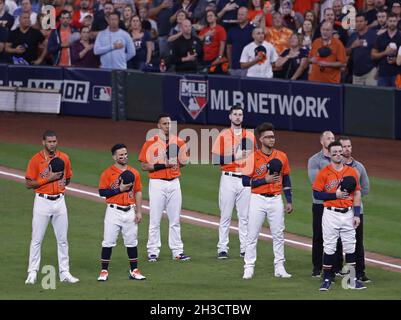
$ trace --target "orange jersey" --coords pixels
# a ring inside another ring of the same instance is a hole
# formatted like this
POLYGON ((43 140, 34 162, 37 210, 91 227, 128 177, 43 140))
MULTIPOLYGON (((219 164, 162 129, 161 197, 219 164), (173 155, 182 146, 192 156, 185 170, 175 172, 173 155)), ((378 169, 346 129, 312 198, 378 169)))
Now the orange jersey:
MULTIPOLYGON (((142 191, 142 187, 140 175, 138 171, 134 167, 127 166, 127 170, 131 171, 135 176, 135 182, 131 191, 123 192, 108 198, 106 198, 106 203, 110 203, 119 205, 124 206, 135 204, 135 194, 142 191)), ((115 189, 119 188, 119 177, 124 170, 121 170, 114 165, 112 165, 103 172, 100 179, 99 185, 99 189, 115 189)))
POLYGON ((177 159, 177 165, 173 167, 160 170, 156 171, 152 171, 148 173, 149 178, 154 179, 172 179, 176 178, 180 176, 180 163, 186 163, 188 159, 187 153, 187 149, 185 141, 175 136, 169 136, 168 144, 157 135, 155 136, 146 141, 142 147, 141 151, 139 155, 139 161, 142 162, 152 164, 165 164, 167 155, 167 147, 173 145, 177 145, 179 148, 177 159))
POLYGON ((64 161, 65 165, 64 173, 62 179, 48 183, 42 184, 49 176, 50 173, 49 162, 53 159, 46 155, 44 149, 34 155, 29 162, 27 168, 25 176, 26 179, 38 181, 42 185, 34 191, 37 193, 40 193, 52 195, 56 195, 65 192, 66 180, 72 178, 72 173, 71 164, 68 155, 60 151, 56 151, 55 156, 60 158, 64 161))
POLYGON ((267 165, 272 159, 279 159, 282 163, 282 169, 280 173, 280 181, 276 183, 265 184, 252 189, 252 193, 259 194, 272 194, 276 195, 281 194, 283 188, 282 183, 282 179, 283 175, 290 175, 290 169, 289 162, 287 156, 284 152, 274 149, 273 148, 273 152, 269 155, 264 154, 261 150, 257 150, 252 156, 252 159, 247 161, 253 164, 253 169, 251 169, 251 174, 247 173, 245 174, 255 180, 262 179, 268 174, 267 165))
MULTIPOLYGON (((243 150, 247 148, 252 148, 252 152, 257 150, 257 144, 255 136, 251 130, 242 129, 242 133, 239 135, 235 135, 232 128, 222 130, 216 139, 213 146, 212 151, 213 154, 228 159, 232 159, 233 155, 235 155, 239 150, 243 150)), ((241 161, 235 161, 229 163, 227 159, 226 163, 221 165, 221 170, 223 171, 240 172, 242 167, 241 161)))
MULTIPOLYGON (((335 193, 342 180, 346 176, 353 176, 357 182, 356 190, 361 190, 358 173, 355 169, 349 166, 344 165, 342 170, 340 171, 335 170, 331 164, 327 165, 327 166, 320 170, 316 177, 315 181, 312 188, 316 191, 320 192, 335 193)), ((349 198, 345 199, 340 199, 324 201, 324 207, 330 207, 345 208, 353 206, 354 193, 352 193, 349 198)))

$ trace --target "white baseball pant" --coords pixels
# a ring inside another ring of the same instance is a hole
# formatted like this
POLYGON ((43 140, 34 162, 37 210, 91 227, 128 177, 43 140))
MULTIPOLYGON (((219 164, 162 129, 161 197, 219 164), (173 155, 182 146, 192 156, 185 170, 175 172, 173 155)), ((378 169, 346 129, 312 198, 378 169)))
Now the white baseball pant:
POLYGON ((127 211, 127 212, 117 209, 117 205, 113 204, 113 209, 109 204, 107 207, 104 222, 104 235, 102 245, 102 247, 115 247, 117 242, 118 236, 121 231, 125 247, 136 247, 138 244, 137 238, 138 226, 134 221, 135 217, 135 207, 131 205, 131 210, 127 211))
POLYGON ((183 245, 181 238, 180 216, 181 212, 182 198, 179 179, 177 178, 170 181, 159 179, 150 179, 149 184, 149 198, 150 214, 149 229, 147 247, 148 255, 154 255, 159 256, 161 244, 160 229, 160 224, 163 212, 163 210, 166 210, 169 223, 169 247, 172 252, 173 258, 184 252, 183 245))
POLYGON ((28 272, 39 271, 41 256, 41 246, 49 221, 52 223, 57 242, 59 273, 65 272, 69 272, 69 256, 68 251, 69 249, 67 237, 68 229, 68 217, 64 194, 58 200, 50 200, 40 197, 36 192, 35 196, 33 209, 32 230, 32 238, 30 247, 28 272))
POLYGON ((250 202, 247 239, 247 243, 244 260, 245 264, 245 268, 254 268, 257 257, 257 244, 260 231, 264 221, 267 218, 273 240, 274 266, 284 264, 285 260, 284 251, 284 232, 285 228, 284 221, 284 207, 281 195, 279 195, 272 197, 266 197, 252 193, 250 202))
POLYGON ((217 245, 217 252, 228 252, 229 248, 228 246, 229 242, 229 228, 231 223, 232 213, 235 204, 238 218, 238 222, 240 246, 240 252, 245 252, 248 221, 248 216, 249 204, 251 193, 251 188, 242 186, 242 178, 230 176, 222 172, 219 190, 219 207, 221 213, 219 227, 219 241, 217 245))
POLYGON ((324 253, 331 255, 336 253, 337 241, 340 236, 343 246, 343 252, 350 254, 355 252, 356 237, 356 233, 355 229, 353 225, 353 220, 354 214, 351 208, 347 213, 343 213, 337 212, 330 210, 325 207, 323 212, 322 223, 323 237, 324 253))

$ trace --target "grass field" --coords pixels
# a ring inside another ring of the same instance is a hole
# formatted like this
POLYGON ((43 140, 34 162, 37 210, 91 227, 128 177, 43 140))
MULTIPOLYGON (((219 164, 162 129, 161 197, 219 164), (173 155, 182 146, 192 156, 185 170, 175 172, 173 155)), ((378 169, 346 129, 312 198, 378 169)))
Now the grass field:
MULTIPOLYGON (((237 236, 231 236, 232 257, 225 261, 220 261, 215 258, 215 247, 217 240, 217 231, 188 224, 183 224, 182 231, 186 252, 192 256, 192 260, 188 262, 173 261, 167 246, 167 225, 164 219, 162 226, 162 243, 161 260, 155 264, 146 261, 146 247, 148 216, 144 214, 144 219, 139 229, 139 249, 140 269, 149 278, 144 281, 129 281, 127 275, 128 263, 125 250, 121 240, 113 252, 109 281, 100 284, 96 280, 99 270, 99 259, 103 229, 104 204, 72 197, 66 198, 69 211, 69 233, 71 272, 82 280, 77 284, 73 285, 57 283, 56 290, 45 290, 40 286, 42 275, 35 286, 26 286, 24 282, 26 275, 31 228, 33 194, 19 183, 0 179, 1 222, 0 227, 0 255, 2 259, 0 266, 0 299, 161 299, 169 300, 202 299, 216 300, 221 299, 234 299, 238 300, 257 299, 399 299, 401 295, 401 274, 369 267, 368 273, 374 280, 365 291, 342 290, 338 279, 330 293, 318 292, 319 280, 310 277, 310 252, 286 247, 287 268, 294 276, 290 279, 278 279, 273 277, 272 254, 271 242, 259 241, 257 262, 254 279, 247 281, 242 279, 242 260, 234 254, 240 250, 237 236)), ((57 265, 56 241, 50 225, 43 244, 41 265, 57 265)))
MULTIPOLYGON (((371 194, 364 199, 365 213, 364 221, 365 245, 366 250, 401 258, 401 202, 399 198, 401 191, 401 182, 399 181, 371 177, 371 194)), ((182 170, 181 184, 183 192, 183 208, 198 211, 214 215, 219 215, 217 200, 220 173, 218 168, 210 165, 189 165, 182 170)), ((295 213, 286 219, 286 230, 296 234, 307 236, 312 236, 311 219, 311 191, 305 170, 293 168, 291 176, 294 190, 294 197, 295 213)), ((109 152, 105 152, 68 148, 61 148, 70 155, 74 172, 73 181, 91 186, 97 186, 100 173, 111 164, 111 157, 109 152)), ((5 143, 0 143, 0 165, 25 170, 27 163, 32 155, 40 149, 40 145, 25 145, 5 143)), ((142 173, 142 180, 144 187, 144 197, 148 198, 147 183, 149 179, 142 173)), ((137 154, 130 154, 130 164, 138 168, 137 154)))

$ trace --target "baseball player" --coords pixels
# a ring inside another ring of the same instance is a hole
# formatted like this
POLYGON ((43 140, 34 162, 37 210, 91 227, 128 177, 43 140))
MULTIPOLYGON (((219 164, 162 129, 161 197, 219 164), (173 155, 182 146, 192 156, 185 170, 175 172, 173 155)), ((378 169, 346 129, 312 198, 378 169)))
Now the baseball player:
POLYGON ((245 261, 243 279, 250 279, 253 277, 255 264, 257 256, 257 244, 259 233, 265 219, 268 220, 273 240, 274 264, 274 273, 275 277, 289 278, 292 274, 288 274, 284 266, 285 261, 284 250, 284 212, 289 214, 293 211, 289 162, 286 154, 274 148, 275 142, 275 133, 274 126, 270 123, 263 123, 256 128, 256 134, 261 144, 261 148, 251 155, 253 161, 248 161, 250 169, 249 172, 244 170, 243 182, 244 186, 251 186, 251 196, 249 208, 249 216, 246 246, 244 262, 245 261), (284 191, 287 204, 284 206, 281 194, 284 191))
MULTIPOLYGON (((323 247, 322 224, 323 208, 324 210, 323 201, 316 199, 312 196, 313 203, 312 206, 313 233, 312 250, 312 262, 313 264, 312 277, 320 277, 323 264, 323 247)), ((320 136, 320 143, 322 147, 321 151, 320 151, 308 159, 308 175, 311 185, 314 183, 316 176, 319 171, 330 163, 330 157, 328 149, 328 145, 335 140, 334 134, 330 131, 324 131, 320 136)), ((333 279, 336 273, 340 273, 343 264, 342 247, 341 241, 338 241, 333 273, 333 279)))
POLYGON ((343 250, 345 253, 345 260, 351 275, 348 285, 349 289, 365 289, 364 283, 356 279, 355 274, 355 229, 360 224, 361 196, 359 179, 357 170, 349 166, 343 164, 343 148, 340 142, 336 141, 329 144, 328 149, 331 160, 330 164, 319 171, 313 185, 313 192, 314 198, 324 201, 324 208, 322 222, 324 252, 323 257, 323 281, 320 287, 319 291, 328 291, 331 285, 332 277, 331 269, 334 263, 337 242, 340 236, 343 246, 343 250))
POLYGON ((171 120, 169 114, 160 114, 157 120, 158 134, 152 137, 145 142, 141 150, 139 157, 142 170, 148 171, 149 179, 149 194, 150 216, 148 240, 147 244, 148 258, 149 263, 158 261, 161 246, 160 229, 160 224, 163 212, 165 209, 169 222, 169 245, 174 260, 187 261, 191 257, 185 254, 181 234, 180 218, 182 199, 179 177, 180 177, 180 169, 188 159, 186 155, 186 145, 184 141, 176 136, 170 134, 171 120))
POLYGON ((108 269, 112 252, 112 248, 115 247, 120 230, 126 247, 130 265, 129 279, 136 280, 142 280, 147 279, 141 273, 137 266, 138 260, 137 241, 138 225, 142 219, 141 209, 142 201, 142 187, 140 175, 136 169, 128 165, 128 156, 127 147, 123 144, 116 144, 111 149, 112 156, 114 163, 102 173, 99 185, 99 195, 106 198, 107 207, 104 222, 104 235, 102 244, 101 259, 101 271, 97 281, 106 281, 108 278, 108 269))
POLYGON ((217 259, 228 259, 229 229, 234 205, 236 206, 238 219, 240 247, 240 256, 244 258, 245 252, 249 203, 251 191, 249 187, 242 186, 242 176, 240 160, 245 159, 251 152, 256 151, 256 141, 252 131, 248 130, 242 128, 243 116, 243 109, 239 104, 231 108, 229 117, 231 124, 230 128, 222 131, 218 136, 213 146, 212 153, 213 163, 221 165, 221 175, 219 191, 219 206, 221 214, 219 226, 219 240, 217 246, 217 259))
MULTIPOLYGON (((370 184, 368 176, 365 168, 362 163, 356 160, 352 157, 352 144, 350 138, 343 136, 339 138, 339 140, 343 148, 343 152, 344 164, 350 166, 358 171, 359 177, 359 181, 361 188, 361 193, 362 197, 366 196, 369 192, 370 188, 370 184)), ((356 263, 355 269, 357 279, 366 283, 371 282, 371 280, 366 276, 365 269, 364 244, 363 246, 363 214, 364 212, 362 202, 361 207, 360 223, 356 230, 356 249, 355 247, 356 263)))
POLYGON ((76 283, 80 280, 71 275, 69 271, 69 260, 67 235, 68 229, 68 218, 64 195, 66 185, 68 185, 72 176, 71 164, 68 155, 56 149, 58 144, 56 132, 48 130, 43 133, 43 138, 42 142, 44 149, 34 155, 30 160, 26 171, 25 180, 27 188, 35 190, 35 197, 33 209, 32 230, 32 238, 30 246, 28 276, 25 282, 27 284, 34 284, 37 280, 37 273, 39 269, 41 256, 41 245, 49 222, 51 221, 57 241, 59 272, 60 282, 76 283))

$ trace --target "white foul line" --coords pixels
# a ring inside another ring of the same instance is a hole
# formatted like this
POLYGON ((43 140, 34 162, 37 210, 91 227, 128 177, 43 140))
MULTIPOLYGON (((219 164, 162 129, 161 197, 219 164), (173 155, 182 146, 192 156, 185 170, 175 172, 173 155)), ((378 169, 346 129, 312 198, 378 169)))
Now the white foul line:
MULTIPOLYGON (((219 223, 198 218, 187 215, 181 214, 181 217, 186 218, 186 219, 203 223, 216 226, 219 226, 219 223)), ((394 268, 401 270, 401 266, 369 258, 365 258, 366 261, 376 264, 394 268)), ((66 187, 66 189, 75 192, 91 196, 97 198, 102 198, 96 193, 90 192, 83 190, 71 187, 66 187)), ((288 243, 294 244, 299 246, 303 246, 308 248, 312 248, 312 245, 294 240, 286 239, 284 241, 288 243)), ((9 176, 23 180, 25 179, 24 177, 16 174, 10 173, 0 170, 0 174, 7 176, 9 176)), ((271 235, 263 233, 258 234, 262 237, 272 239, 271 235)), ((238 227, 230 226, 230 229, 232 230, 239 231, 238 227)), ((150 210, 149 206, 142 205, 143 209, 150 210)))

